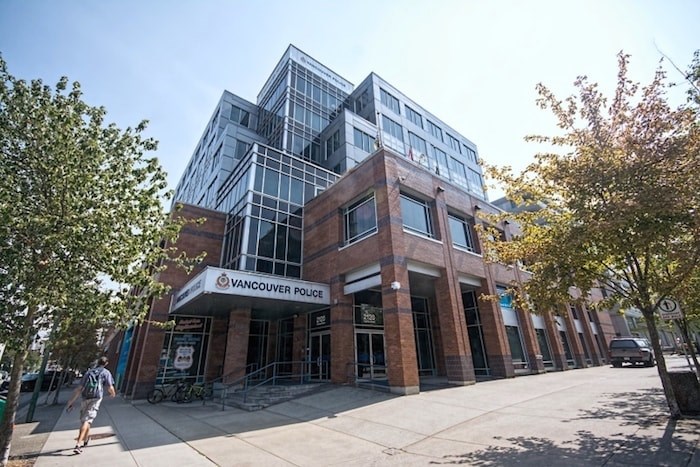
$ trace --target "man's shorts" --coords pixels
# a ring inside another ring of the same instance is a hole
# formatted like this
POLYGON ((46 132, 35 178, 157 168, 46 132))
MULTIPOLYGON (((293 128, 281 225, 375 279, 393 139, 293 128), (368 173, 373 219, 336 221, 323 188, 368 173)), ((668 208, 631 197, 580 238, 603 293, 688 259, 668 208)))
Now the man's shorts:
POLYGON ((98 399, 83 399, 81 403, 80 419, 82 423, 87 422, 91 425, 97 415, 101 402, 101 398, 98 399))

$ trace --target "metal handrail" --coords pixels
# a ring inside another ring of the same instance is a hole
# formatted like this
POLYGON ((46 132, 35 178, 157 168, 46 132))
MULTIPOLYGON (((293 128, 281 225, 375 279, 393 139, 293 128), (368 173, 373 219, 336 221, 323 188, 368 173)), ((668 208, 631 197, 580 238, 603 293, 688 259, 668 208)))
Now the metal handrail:
MULTIPOLYGON (((292 380, 298 377, 301 385, 311 375, 310 366, 320 364, 312 360, 305 360, 303 361, 295 361, 273 362, 224 385, 221 395, 222 406, 222 410, 225 410, 225 402, 230 388, 242 386, 243 402, 247 402, 247 396, 250 391, 258 387, 266 384, 270 382, 274 385, 280 380, 292 380), (283 365, 300 365, 302 370, 300 374, 279 374, 279 367, 283 365), (271 376, 267 376, 272 368, 271 376), (261 374, 265 376, 258 380, 261 374), (251 385, 253 379, 257 382, 251 385)), ((325 361, 321 363, 321 374, 327 375, 329 362, 325 361)))

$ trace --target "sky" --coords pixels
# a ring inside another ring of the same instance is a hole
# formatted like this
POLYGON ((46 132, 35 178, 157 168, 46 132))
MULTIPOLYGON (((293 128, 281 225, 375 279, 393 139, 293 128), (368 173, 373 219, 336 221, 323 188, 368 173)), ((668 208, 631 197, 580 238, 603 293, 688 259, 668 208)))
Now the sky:
MULTIPOLYGON (((253 102, 290 42, 356 86, 372 71, 473 142, 486 163, 522 170, 539 149, 522 139, 529 134, 555 134, 557 125, 550 112, 537 108, 535 85, 542 82, 562 98, 574 93, 573 80, 584 74, 610 95, 615 84, 619 51, 631 54, 630 77, 645 84, 651 81, 663 53, 683 69, 691 62, 693 52, 700 47, 700 0, 539 1, 465 0, 355 0, 351 2, 271 0, 242 1, 128 0, 78 1, 0 0, 0 51, 14 77, 41 80, 53 86, 62 75, 81 83, 86 103, 107 108, 107 120, 124 128, 149 119, 148 135, 160 141, 156 156, 168 174, 169 187, 174 190, 224 89, 253 102)), ((668 65, 669 77, 679 81, 683 78, 668 65)), ((490 200, 498 196, 498 190, 490 191, 490 200)))

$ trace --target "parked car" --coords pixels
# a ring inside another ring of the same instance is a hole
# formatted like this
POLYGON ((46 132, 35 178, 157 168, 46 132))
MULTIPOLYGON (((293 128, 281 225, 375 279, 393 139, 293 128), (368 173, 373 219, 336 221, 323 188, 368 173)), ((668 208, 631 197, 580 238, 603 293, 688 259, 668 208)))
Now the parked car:
POLYGON ((643 338, 616 338, 610 341, 609 352, 609 356, 612 366, 617 368, 622 367, 623 363, 629 363, 635 365, 640 363, 647 367, 651 367, 655 365, 655 360, 653 350, 648 340, 643 338))
MULTIPOLYGON (((42 391, 55 390, 59 385, 61 378, 61 371, 55 371, 49 370, 44 373, 41 388, 42 391)), ((21 379, 20 391, 25 392, 29 392, 33 391, 38 379, 39 373, 26 373, 21 379)))

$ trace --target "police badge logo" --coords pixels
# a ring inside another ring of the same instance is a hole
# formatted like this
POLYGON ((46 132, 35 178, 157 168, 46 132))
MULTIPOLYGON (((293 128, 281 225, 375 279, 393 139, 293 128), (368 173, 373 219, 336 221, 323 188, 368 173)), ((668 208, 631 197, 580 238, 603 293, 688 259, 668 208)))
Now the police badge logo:
POLYGON ((229 288, 230 284, 230 280, 227 276, 226 273, 221 273, 221 274, 218 278, 217 276, 216 282, 215 284, 218 289, 225 289, 229 288))

